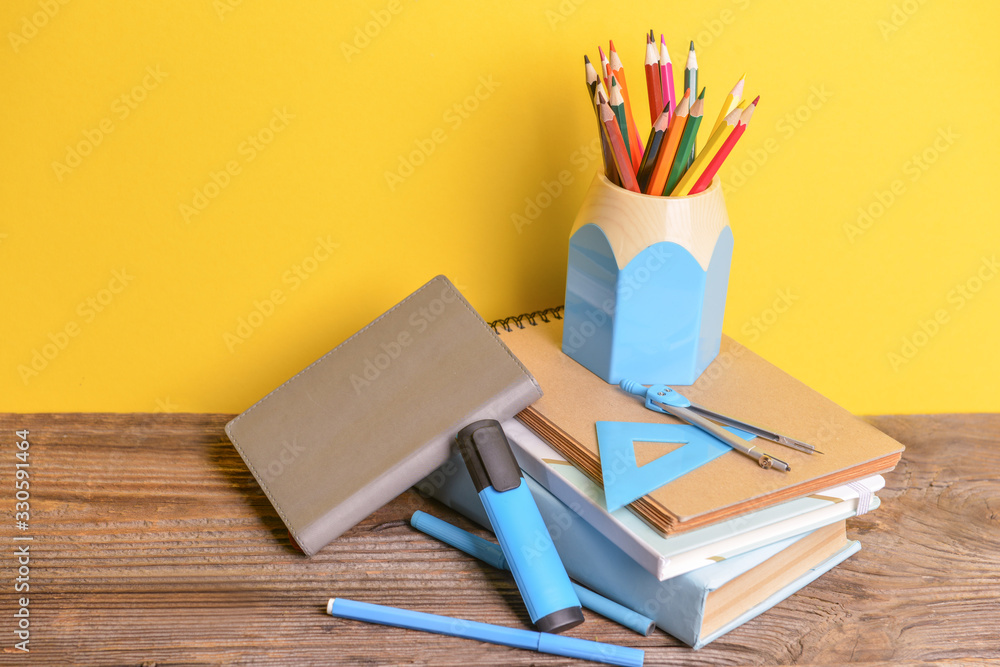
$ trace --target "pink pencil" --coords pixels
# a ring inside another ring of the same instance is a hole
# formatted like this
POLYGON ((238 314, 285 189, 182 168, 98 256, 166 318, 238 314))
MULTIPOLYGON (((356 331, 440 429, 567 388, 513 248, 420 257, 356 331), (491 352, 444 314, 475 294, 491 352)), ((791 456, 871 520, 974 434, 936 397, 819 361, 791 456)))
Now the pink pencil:
MULTIPOLYGON (((664 97, 664 107, 668 106, 671 110, 676 108, 677 103, 674 82, 672 65, 663 34, 661 34, 661 38, 659 60, 659 64, 661 80, 661 90, 664 97)), ((672 119, 672 111, 669 118, 672 119)))

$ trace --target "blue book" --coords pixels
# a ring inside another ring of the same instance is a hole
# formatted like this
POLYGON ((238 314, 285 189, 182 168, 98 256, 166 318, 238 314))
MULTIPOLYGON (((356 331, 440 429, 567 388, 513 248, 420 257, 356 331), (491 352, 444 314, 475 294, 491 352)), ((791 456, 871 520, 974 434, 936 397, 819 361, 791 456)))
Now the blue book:
MULTIPOLYGON (((653 618, 657 626, 693 648, 699 648, 774 606, 859 550, 860 543, 846 539, 845 521, 841 520, 808 533, 794 536, 667 580, 662 582, 527 474, 527 482, 568 573, 578 582, 627 607, 653 618)), ((417 485, 418 489, 487 528, 490 524, 464 464, 457 454, 417 485)))

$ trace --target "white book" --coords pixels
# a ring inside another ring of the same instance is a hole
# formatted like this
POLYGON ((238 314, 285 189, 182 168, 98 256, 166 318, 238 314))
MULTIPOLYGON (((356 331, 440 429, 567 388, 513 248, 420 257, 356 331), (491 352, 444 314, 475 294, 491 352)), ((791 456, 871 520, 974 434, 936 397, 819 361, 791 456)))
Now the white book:
POLYGON ((664 537, 627 508, 608 512, 604 499, 603 489, 516 419, 510 419, 502 424, 521 468, 660 581, 668 579, 822 527, 859 514, 877 508, 880 500, 874 494, 885 486, 884 477, 877 475, 743 515, 698 529, 664 537))

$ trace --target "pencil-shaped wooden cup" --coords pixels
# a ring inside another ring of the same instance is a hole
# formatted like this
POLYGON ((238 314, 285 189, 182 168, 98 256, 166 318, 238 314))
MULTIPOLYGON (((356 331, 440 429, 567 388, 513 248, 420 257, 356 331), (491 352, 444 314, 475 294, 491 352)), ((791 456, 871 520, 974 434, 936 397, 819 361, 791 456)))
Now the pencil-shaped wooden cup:
POLYGON ((733 240, 720 182, 716 179, 703 194, 683 197, 667 197, 637 193, 615 186, 599 172, 590 186, 570 235, 562 351, 611 384, 632 377, 642 383, 692 384, 719 352, 733 240))

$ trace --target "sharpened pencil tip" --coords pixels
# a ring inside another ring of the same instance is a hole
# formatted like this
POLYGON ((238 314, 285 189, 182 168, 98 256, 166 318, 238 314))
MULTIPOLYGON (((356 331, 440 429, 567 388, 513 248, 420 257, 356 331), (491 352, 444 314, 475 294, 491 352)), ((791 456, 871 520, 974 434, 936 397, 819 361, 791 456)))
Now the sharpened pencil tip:
POLYGON ((598 45, 599 54, 601 59, 603 60, 605 59, 605 55, 601 47, 599 46, 598 45))
POLYGON ((613 40, 609 40, 610 50, 610 52, 615 52, 616 50, 613 40))
POLYGON ((752 104, 756 106, 760 98, 760 95, 759 95, 753 100, 752 104))
POLYGON ((703 99, 705 95, 706 89, 706 87, 703 87, 701 92, 698 97, 698 99, 703 99))
POLYGON ((695 48, 693 40, 690 42, 690 46, 689 50, 694 52, 695 48))
POLYGON ((590 64, 590 61, 588 56, 586 55, 584 55, 585 64, 590 64))

